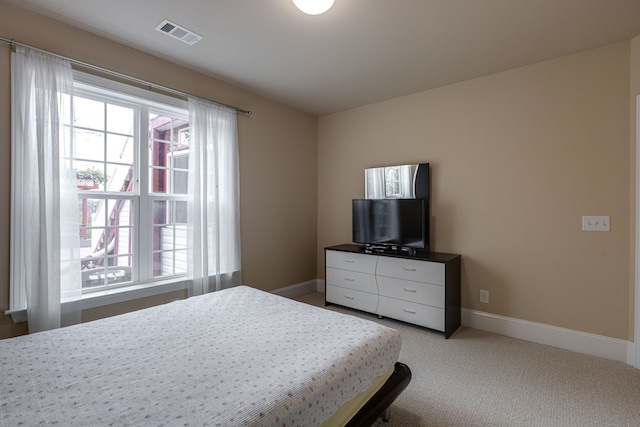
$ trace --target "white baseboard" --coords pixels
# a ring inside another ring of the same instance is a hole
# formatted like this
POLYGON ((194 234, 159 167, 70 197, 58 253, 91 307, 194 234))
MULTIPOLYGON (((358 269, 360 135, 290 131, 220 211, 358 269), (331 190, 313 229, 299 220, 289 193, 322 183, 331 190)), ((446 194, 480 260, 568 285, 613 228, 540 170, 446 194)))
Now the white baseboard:
MULTIPOLYGON (((635 346, 632 342, 539 323, 468 309, 462 309, 462 324, 469 327, 510 337, 582 353, 622 362, 633 366, 635 359, 635 346)), ((271 292, 284 296, 295 298, 313 292, 325 293, 325 279, 316 279, 310 281, 278 289, 271 292)))
POLYGON ((563 328, 512 318, 474 310, 462 309, 462 324, 469 327, 537 343, 565 349, 617 361, 633 365, 634 347, 629 341, 563 328))
POLYGON ((314 279, 309 281, 301 283, 296 284, 271 291, 271 293, 289 298, 296 298, 310 293, 317 292, 318 287, 317 283, 318 279, 314 279))

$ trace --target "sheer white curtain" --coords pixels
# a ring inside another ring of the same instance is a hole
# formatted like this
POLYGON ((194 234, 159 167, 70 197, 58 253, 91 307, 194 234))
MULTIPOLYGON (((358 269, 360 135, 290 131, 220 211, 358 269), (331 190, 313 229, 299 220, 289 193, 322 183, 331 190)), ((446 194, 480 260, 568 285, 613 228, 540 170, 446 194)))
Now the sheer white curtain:
POLYGON ((398 175, 399 181, 400 197, 405 198, 414 198, 415 196, 414 180, 415 166, 413 165, 404 165, 398 167, 398 175))
POLYGON ((385 172, 385 168, 371 168, 365 169, 366 181, 366 188, 365 190, 366 194, 365 198, 370 199, 382 199, 386 198, 385 172))
POLYGON ((32 49, 20 47, 12 55, 12 153, 11 310, 26 308, 30 333, 79 322, 79 312, 70 304, 60 304, 78 298, 81 288, 78 228, 78 202, 74 171, 69 160, 70 141, 65 141, 64 120, 69 120, 73 79, 69 61, 32 49))
POLYGON ((197 295, 239 285, 241 284, 239 205, 239 167, 236 116, 235 110, 209 102, 190 97, 189 102, 190 126, 190 145, 188 203, 189 240, 188 271, 193 283, 190 295, 197 295))

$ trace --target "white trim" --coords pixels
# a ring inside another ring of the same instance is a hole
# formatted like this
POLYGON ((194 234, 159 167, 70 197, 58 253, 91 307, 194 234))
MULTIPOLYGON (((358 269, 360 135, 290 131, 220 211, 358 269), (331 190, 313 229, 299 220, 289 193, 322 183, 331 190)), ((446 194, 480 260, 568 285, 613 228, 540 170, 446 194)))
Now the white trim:
POLYGON ((309 281, 300 283, 285 287, 280 288, 270 291, 272 293, 281 296, 289 298, 295 298, 312 293, 317 291, 317 278, 309 281))
POLYGON ((640 369, 640 96, 636 96, 636 166, 635 170, 636 176, 636 201, 635 212, 636 216, 635 225, 636 230, 635 243, 635 297, 634 314, 635 318, 634 327, 634 343, 631 347, 629 356, 633 366, 640 369))
POLYGON ((190 280, 186 279, 180 280, 169 280, 140 284, 85 294, 82 296, 81 300, 75 303, 80 304, 80 310, 82 310, 134 300, 162 294, 178 290, 187 289, 190 285, 190 280))
POLYGON ((141 99, 143 99, 154 108, 158 107, 167 110, 169 106, 180 109, 170 112, 175 113, 179 113, 183 110, 188 110, 188 104, 186 100, 173 97, 137 87, 129 84, 75 70, 73 70, 74 89, 86 90, 88 85, 91 93, 98 93, 105 94, 110 97, 114 97, 112 92, 117 92, 118 98, 135 104, 139 104, 141 99))
POLYGON ((517 319, 474 310, 462 309, 462 324, 469 327, 528 341, 565 349, 621 362, 633 364, 629 353, 630 342, 623 340, 534 322, 517 319))
MULTIPOLYGON (((462 309, 462 325, 473 328, 528 341, 613 360, 633 365, 634 357, 634 343, 619 339, 523 320, 474 310, 462 309)), ((272 293, 292 298, 315 292, 325 293, 325 280, 318 279, 274 290, 272 293)))
POLYGON ((27 317, 27 311, 26 309, 22 309, 14 310, 9 309, 4 312, 5 315, 10 315, 14 324, 25 322, 28 320, 27 317))
MULTIPOLYGON (((62 303, 77 305, 74 309, 82 310, 130 301, 162 294, 183 289, 187 289, 190 285, 190 280, 177 280, 173 279, 129 286, 104 290, 82 295, 80 300, 62 303)), ((18 310, 8 310, 3 313, 11 316, 14 323, 27 322, 27 309, 20 309, 18 310)))
MULTIPOLYGON (((536 343, 555 347, 622 362, 633 366, 635 343, 619 339, 533 322, 467 309, 462 309, 462 324, 469 327, 536 343)), ((314 292, 325 293, 325 279, 316 279, 309 281, 281 288, 271 291, 271 293, 291 298, 295 298, 314 292)))

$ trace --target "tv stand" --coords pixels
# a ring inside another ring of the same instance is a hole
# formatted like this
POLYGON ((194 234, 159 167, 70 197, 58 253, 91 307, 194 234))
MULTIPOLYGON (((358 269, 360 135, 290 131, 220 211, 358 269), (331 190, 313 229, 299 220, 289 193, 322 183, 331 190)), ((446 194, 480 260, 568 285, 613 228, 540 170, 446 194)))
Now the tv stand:
POLYGON ((413 254, 404 250, 390 250, 374 252, 374 248, 366 248, 353 244, 344 244, 325 248, 325 274, 326 282, 325 305, 335 304, 376 314, 380 317, 387 317, 444 332, 445 338, 449 338, 461 324, 461 255, 418 251, 413 254))

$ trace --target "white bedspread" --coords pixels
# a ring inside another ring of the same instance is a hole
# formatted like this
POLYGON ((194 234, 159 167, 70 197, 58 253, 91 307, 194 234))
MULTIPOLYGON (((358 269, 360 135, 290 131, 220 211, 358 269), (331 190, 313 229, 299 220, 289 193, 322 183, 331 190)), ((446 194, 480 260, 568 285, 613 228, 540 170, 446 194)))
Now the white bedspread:
POLYGON ((243 286, 80 325, 0 341, 0 425, 119 426, 315 426, 328 418, 340 405, 368 387, 374 377, 382 374, 397 361, 401 344, 400 333, 375 323, 312 306, 243 286))

